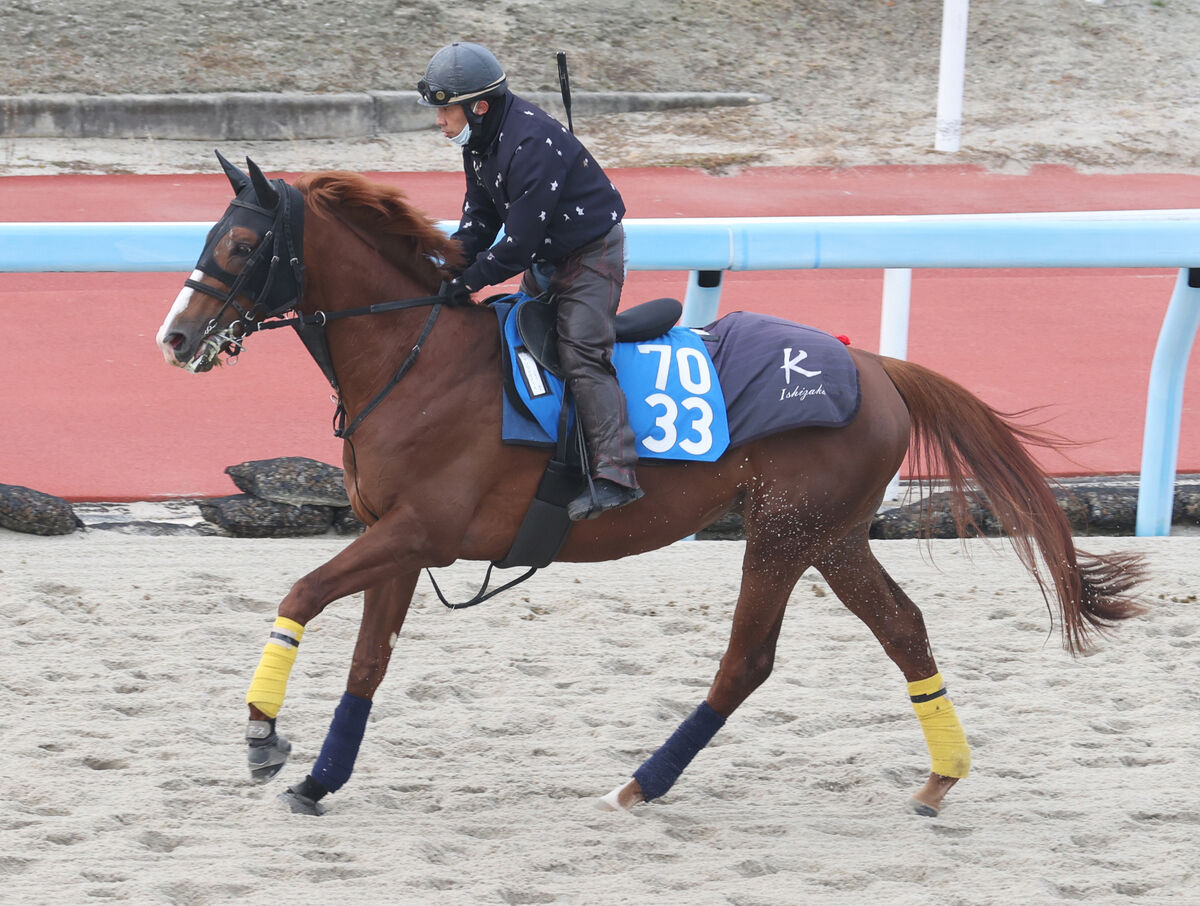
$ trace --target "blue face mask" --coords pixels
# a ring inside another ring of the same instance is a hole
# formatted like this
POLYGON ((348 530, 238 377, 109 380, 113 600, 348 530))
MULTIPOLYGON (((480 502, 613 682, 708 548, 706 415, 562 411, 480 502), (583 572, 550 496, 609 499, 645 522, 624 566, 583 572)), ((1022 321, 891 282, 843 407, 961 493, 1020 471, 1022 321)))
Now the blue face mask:
POLYGON ((465 147, 470 139, 471 131, 470 123, 466 123, 461 132, 454 136, 448 138, 448 140, 457 146, 461 147, 465 147))

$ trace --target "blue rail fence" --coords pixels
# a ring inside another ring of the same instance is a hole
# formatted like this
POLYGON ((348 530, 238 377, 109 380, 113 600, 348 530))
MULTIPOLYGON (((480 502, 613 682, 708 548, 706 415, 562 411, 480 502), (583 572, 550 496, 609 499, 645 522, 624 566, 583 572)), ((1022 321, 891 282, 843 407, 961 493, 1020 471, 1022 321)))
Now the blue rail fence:
MULTIPOLYGON (((1136 525, 1140 537, 1170 534, 1186 368, 1200 319, 1200 210, 1181 210, 913 216, 677 219, 626 220, 631 269, 688 271, 683 323, 706 324, 716 317, 724 270, 843 269, 884 269, 892 277, 917 268, 1179 268, 1179 275, 1160 330, 1149 379, 1136 525)), ((91 223, 0 223, 0 272, 135 272, 191 270, 211 223, 194 222, 95 222, 91 223)), ((903 356, 907 331, 907 280, 886 280, 881 352, 903 356), (888 298, 888 285, 902 289, 888 298)), ((442 222, 447 231, 457 224, 442 222)))

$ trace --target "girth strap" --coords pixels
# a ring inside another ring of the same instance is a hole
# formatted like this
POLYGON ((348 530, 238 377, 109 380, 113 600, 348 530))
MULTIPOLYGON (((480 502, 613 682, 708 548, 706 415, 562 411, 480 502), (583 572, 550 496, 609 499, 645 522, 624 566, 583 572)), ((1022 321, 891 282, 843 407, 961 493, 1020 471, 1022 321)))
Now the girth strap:
POLYGON ((455 603, 450 602, 442 593, 430 569, 426 569, 430 581, 439 600, 448 608, 454 610, 467 608, 483 602, 494 596, 499 594, 528 579, 538 571, 538 567, 531 567, 523 574, 498 588, 487 591, 491 574, 495 564, 489 564, 479 591, 475 596, 465 602, 455 603))

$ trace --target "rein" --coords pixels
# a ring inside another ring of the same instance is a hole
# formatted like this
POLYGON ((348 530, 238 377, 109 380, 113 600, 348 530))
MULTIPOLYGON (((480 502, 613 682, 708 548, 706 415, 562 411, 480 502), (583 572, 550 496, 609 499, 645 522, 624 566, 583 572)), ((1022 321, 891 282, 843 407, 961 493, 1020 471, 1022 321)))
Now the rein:
POLYGON ((337 394, 337 406, 334 416, 334 436, 347 440, 366 418, 386 397, 413 366, 443 307, 444 298, 439 295, 389 301, 337 312, 317 312, 311 315, 299 315, 268 322, 256 322, 247 333, 292 326, 301 337, 337 394), (421 333, 406 359, 388 382, 347 426, 346 413, 324 335, 324 328, 330 322, 347 318, 377 314, 424 306, 432 306, 421 333), (310 343, 303 331, 310 328, 316 330, 318 344, 310 343))
POLYGON ((520 576, 495 589, 488 591, 491 576, 495 563, 490 563, 485 574, 482 584, 478 592, 469 600, 457 603, 452 603, 445 597, 433 576, 432 571, 427 568, 426 572, 432 585, 436 595, 443 605, 452 610, 464 609, 478 604, 513 587, 531 577, 538 571, 539 567, 531 567, 520 576))

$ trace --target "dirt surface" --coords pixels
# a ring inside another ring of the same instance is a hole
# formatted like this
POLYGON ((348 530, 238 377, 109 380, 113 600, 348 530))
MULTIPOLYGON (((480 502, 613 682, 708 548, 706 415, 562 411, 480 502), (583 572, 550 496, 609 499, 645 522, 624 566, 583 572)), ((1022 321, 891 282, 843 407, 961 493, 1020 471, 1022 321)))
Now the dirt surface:
MULTIPOLYGON (((694 166, 719 171, 745 166, 828 166, 965 163, 1016 173, 1047 162, 1106 172, 1200 172, 1200 20, 1193 0, 1010 0, 974 3, 970 11, 962 150, 953 154, 934 151, 942 0, 674 0, 592 0, 511 0, 450 4, 419 0, 283 0, 251 8, 228 0, 164 0, 153 5, 116 0, 14 0, 0 19, 0 94, 73 93, 97 94, 262 91, 334 92, 410 89, 439 45, 458 39, 482 42, 497 52, 516 92, 557 89, 554 51, 567 51, 575 90, 674 91, 752 91, 772 100, 751 107, 591 116, 576 129, 606 166, 694 166)), ((0 138, 0 173, 211 170, 211 143, 143 140, 45 140, 0 138)), ((278 169, 348 168, 398 170, 457 169, 459 156, 433 131, 346 141, 277 142, 231 150, 265 156, 278 169)))

